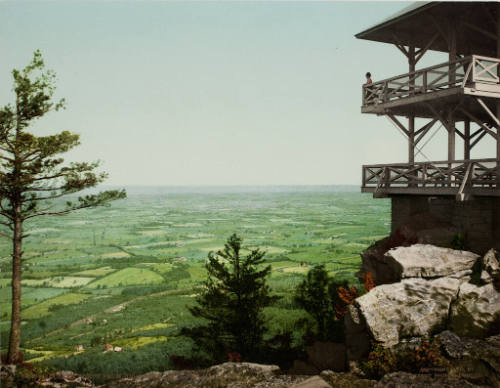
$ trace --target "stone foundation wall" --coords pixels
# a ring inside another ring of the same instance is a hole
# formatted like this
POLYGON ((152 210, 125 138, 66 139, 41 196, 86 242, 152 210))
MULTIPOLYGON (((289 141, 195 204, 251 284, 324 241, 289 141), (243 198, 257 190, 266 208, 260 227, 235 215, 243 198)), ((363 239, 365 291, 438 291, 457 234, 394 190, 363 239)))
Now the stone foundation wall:
MULTIPOLYGON (((449 231, 460 232, 464 235, 468 249, 481 254, 492 248, 500 249, 500 198, 492 197, 476 197, 469 201, 457 202, 454 197, 450 196, 433 197, 429 196, 402 196, 391 196, 392 206, 392 232, 396 231, 401 225, 409 225, 417 230, 434 230, 435 241, 428 241, 435 244, 443 245, 443 235, 448 234, 445 238, 449 239, 449 231), (447 230, 440 234, 439 230, 447 230)), ((429 233, 431 240, 433 239, 433 233, 429 233)))

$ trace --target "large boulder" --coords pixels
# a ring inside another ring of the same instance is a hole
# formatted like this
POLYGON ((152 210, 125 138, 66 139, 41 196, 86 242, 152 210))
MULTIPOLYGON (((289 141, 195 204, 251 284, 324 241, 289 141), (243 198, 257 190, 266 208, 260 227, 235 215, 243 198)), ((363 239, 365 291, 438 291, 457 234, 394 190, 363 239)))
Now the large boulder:
POLYGON ((445 326, 448 319, 450 304, 456 297, 461 281, 450 277, 445 277, 432 280, 427 280, 419 278, 405 279, 398 283, 383 285, 376 287, 366 294, 356 299, 354 303, 362 317, 368 331, 374 339, 387 348, 397 344, 402 337, 429 336, 445 326))
POLYGON ((455 303, 453 303, 451 310, 450 325, 450 329, 459 335, 473 337, 484 337, 499 327, 500 321, 500 293, 495 288, 493 284, 489 284, 482 286, 478 286, 468 283, 463 283, 460 287, 458 297, 455 303))
POLYGON ((472 268, 479 258, 479 256, 472 252, 449 249, 427 244, 415 244, 408 246, 399 246, 395 248, 385 249, 388 245, 388 240, 382 240, 361 253, 362 261, 362 273, 371 272, 377 285, 394 283, 406 278, 420 277, 424 278, 451 277, 464 278, 472 273, 472 268))
POLYGON ((414 278, 456 277, 459 278, 472 274, 472 268, 480 256, 471 252, 439 247, 427 244, 415 244, 408 247, 397 247, 386 252, 385 257, 386 261, 396 275, 397 279, 414 278))

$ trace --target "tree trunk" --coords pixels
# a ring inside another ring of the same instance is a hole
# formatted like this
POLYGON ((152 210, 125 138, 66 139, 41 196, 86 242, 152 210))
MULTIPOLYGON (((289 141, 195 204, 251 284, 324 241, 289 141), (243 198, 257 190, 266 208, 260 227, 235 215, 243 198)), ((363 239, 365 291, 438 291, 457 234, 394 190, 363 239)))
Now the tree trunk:
MULTIPOLYGON (((14 223, 13 253, 12 280, 12 305, 11 326, 10 337, 7 361, 8 364, 16 364, 19 360, 21 336, 21 283, 22 261, 22 220, 20 216, 17 216, 14 223)), ((16 211, 20 211, 20 207, 16 211)))

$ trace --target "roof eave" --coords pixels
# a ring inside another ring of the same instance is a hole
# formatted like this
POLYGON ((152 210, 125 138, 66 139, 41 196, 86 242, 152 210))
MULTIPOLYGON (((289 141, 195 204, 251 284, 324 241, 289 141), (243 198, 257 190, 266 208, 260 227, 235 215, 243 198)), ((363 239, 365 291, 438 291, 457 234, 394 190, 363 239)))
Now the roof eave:
POLYGON ((355 35, 356 38, 361 39, 366 39, 371 40, 367 35, 368 35, 378 30, 389 26, 395 23, 400 21, 431 8, 437 5, 442 2, 422 2, 422 5, 403 14, 385 21, 369 28, 355 35))

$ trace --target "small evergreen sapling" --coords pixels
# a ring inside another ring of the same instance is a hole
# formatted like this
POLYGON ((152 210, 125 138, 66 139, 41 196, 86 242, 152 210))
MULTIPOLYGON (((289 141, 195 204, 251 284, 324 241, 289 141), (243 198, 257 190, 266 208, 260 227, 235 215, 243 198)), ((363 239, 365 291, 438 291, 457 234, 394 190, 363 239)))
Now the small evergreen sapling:
POLYGON ((270 272, 271 266, 262 267, 265 253, 258 249, 252 250, 247 256, 241 256, 242 240, 238 235, 234 234, 229 237, 223 249, 215 253, 209 252, 206 267, 208 274, 204 289, 197 299, 197 306, 190 308, 190 312, 195 317, 203 319, 203 324, 197 327, 184 329, 183 333, 193 339, 199 350, 209 353, 212 362, 224 361, 228 354, 239 353, 244 360, 256 359, 262 350, 264 341, 263 336, 267 329, 263 315, 263 309, 273 303, 278 298, 270 295, 270 290, 266 282, 266 278, 270 272))

